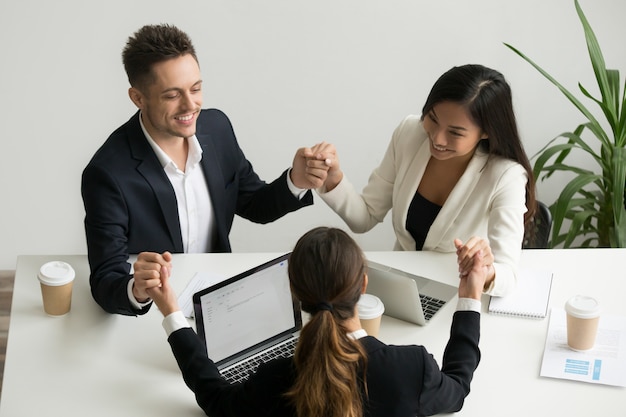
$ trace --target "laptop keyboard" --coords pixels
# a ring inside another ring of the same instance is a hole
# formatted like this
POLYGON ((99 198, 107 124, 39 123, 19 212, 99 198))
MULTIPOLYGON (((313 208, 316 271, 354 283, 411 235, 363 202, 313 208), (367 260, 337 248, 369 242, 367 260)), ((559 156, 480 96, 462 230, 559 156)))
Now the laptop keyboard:
POLYGON ((446 302, 442 300, 432 297, 426 296, 420 293, 420 298, 423 311, 424 315, 426 321, 430 320, 432 317, 446 302))
POLYGON ((255 373, 259 365, 274 359, 283 357, 284 358, 292 357, 294 353, 298 338, 294 337, 265 351, 244 360, 230 367, 224 369, 220 371, 223 377, 231 383, 238 383, 247 380, 251 374, 255 373))

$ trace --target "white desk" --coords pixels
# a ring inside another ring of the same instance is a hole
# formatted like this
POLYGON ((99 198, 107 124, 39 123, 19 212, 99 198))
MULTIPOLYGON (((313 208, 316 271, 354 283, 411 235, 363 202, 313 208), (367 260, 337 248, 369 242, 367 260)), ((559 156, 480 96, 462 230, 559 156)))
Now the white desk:
MULTIPOLYGON (((85 256, 19 256, 17 266, 0 411, 0 417, 41 416, 144 416, 203 415, 192 394, 184 384, 165 338, 160 314, 155 307, 147 315, 137 318, 106 314, 91 298, 88 282, 88 269, 85 256), (69 262, 77 271, 71 312, 59 319, 44 315, 36 272, 42 263, 57 259, 69 262)), ((472 383, 472 390, 460 415, 469 416, 501 415, 512 416, 623 416, 626 409, 626 389, 614 387, 539 377, 548 320, 535 320, 491 315, 484 313, 482 320, 481 348, 483 356, 472 383)), ((607 313, 626 316, 626 276, 626 249, 576 250, 525 250, 522 264, 552 269, 555 273, 550 306, 562 307, 569 296, 582 293, 597 297, 607 313)), ((421 327, 384 316, 380 336, 384 342, 399 344, 424 344, 440 362, 456 299, 440 312, 427 327, 421 327)), ((229 276, 250 268, 279 254, 208 254, 204 255, 175 255, 172 280, 179 293, 195 272, 203 270, 229 276)), ((367 255, 372 260, 453 283, 457 281, 453 256, 422 252, 372 252, 367 255)), ((489 297, 483 297, 483 310, 489 297)))

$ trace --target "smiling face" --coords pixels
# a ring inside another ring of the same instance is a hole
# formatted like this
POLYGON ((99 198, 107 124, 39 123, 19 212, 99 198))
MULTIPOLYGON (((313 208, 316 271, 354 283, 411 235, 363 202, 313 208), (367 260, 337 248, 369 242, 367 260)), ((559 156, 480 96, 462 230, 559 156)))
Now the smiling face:
POLYGON ((429 137, 430 143, 430 148, 432 157, 438 160, 450 160, 456 158, 470 158, 473 154, 480 140, 487 137, 478 126, 471 119, 465 107, 457 103, 449 101, 445 101, 437 104, 426 114, 423 121, 423 125, 429 137))
POLYGON ((152 67, 153 82, 142 91, 132 86, 129 91, 130 98, 142 112, 142 120, 151 137, 157 142, 169 140, 175 138, 187 138, 193 136, 196 130, 196 123, 202 104, 202 82, 198 64, 192 55, 188 54, 157 63, 152 67))

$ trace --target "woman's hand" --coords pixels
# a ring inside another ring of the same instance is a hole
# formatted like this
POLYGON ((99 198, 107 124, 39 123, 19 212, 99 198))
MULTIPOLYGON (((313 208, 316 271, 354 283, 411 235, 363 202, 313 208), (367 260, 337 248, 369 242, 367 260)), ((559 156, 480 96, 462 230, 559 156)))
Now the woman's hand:
POLYGON ((458 292, 459 298, 472 298, 480 301, 485 284, 488 272, 488 267, 484 265, 484 261, 483 252, 479 249, 472 258, 473 262, 472 266, 468 274, 460 277, 458 292))
POLYGON ((459 239, 455 239, 454 242, 456 249, 459 274, 461 278, 466 277, 472 269, 477 258, 475 256, 479 251, 483 253, 480 257, 482 265, 487 268, 487 274, 484 288, 489 288, 495 277, 495 270, 493 266, 494 257, 489 244, 485 239, 474 236, 464 243, 459 239))
POLYGON ((343 173, 341 170, 340 165, 335 146, 329 143, 321 142, 310 148, 306 148, 305 154, 308 160, 308 164, 315 164, 322 160, 327 169, 326 176, 323 184, 325 191, 330 191, 335 188, 338 183, 343 179, 343 173))

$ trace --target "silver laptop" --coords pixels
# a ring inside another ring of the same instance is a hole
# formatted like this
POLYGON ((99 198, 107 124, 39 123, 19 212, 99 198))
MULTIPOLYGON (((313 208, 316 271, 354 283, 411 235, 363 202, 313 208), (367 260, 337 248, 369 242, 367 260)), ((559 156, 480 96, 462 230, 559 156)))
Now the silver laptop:
POLYGON ((367 292, 380 298, 385 308, 384 314, 399 319, 420 325, 426 325, 437 312, 451 300, 459 292, 457 287, 403 271, 376 262, 368 261, 368 283, 367 292))
POLYGON ((261 363, 277 357, 292 357, 302 324, 302 318, 299 301, 293 299, 290 289, 287 268, 289 253, 193 294, 193 304, 197 332, 206 347, 208 355, 216 364, 222 375, 232 383, 247 379, 261 363))

